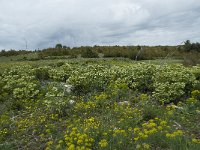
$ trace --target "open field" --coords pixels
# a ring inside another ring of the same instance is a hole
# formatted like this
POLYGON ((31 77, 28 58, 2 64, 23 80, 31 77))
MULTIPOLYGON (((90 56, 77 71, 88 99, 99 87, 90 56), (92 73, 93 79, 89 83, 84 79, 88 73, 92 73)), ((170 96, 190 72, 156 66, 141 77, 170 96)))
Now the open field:
POLYGON ((3 62, 16 61, 23 60, 21 61, 28 59, 35 59, 39 56, 38 55, 37 53, 32 53, 28 54, 14 56, 8 56, 10 57, 5 56, 1 56, 0 59, 0 63, 3 62))
POLYGON ((182 65, 180 60, 162 60, 134 61, 122 58, 118 59, 107 59, 103 58, 93 59, 81 59, 62 59, 31 61, 3 61, 0 64, 0 149, 55 149, 59 150, 66 149, 73 150, 106 149, 113 150, 151 149, 196 150, 200 149, 200 66, 186 67, 182 65))

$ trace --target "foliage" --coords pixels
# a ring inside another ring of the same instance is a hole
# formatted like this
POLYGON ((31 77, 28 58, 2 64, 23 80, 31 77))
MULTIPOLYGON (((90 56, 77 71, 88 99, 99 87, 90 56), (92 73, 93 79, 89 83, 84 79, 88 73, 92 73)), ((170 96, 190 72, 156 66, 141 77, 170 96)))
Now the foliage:
POLYGON ((187 51, 195 51, 200 52, 200 43, 196 42, 197 43, 191 43, 190 40, 186 40, 184 43, 184 50, 187 51))
POLYGON ((98 58, 98 53, 94 51, 89 47, 85 47, 87 48, 83 49, 83 52, 81 54, 82 57, 85 58, 98 58))
POLYGON ((59 49, 63 48, 62 44, 58 43, 59 44, 56 44, 55 48, 59 49))
POLYGON ((13 49, 7 51, 3 50, 0 52, 0 56, 6 56, 6 57, 19 55, 23 55, 31 53, 34 53, 32 51, 20 50, 16 51, 18 50, 11 50, 13 49))
MULTIPOLYGON (((184 61, 186 57, 187 59, 191 57, 196 58, 192 60, 195 61, 199 61, 197 60, 199 59, 194 57, 196 56, 200 57, 198 51, 188 51, 182 50, 182 51, 179 49, 184 49, 184 46, 134 46, 119 46, 115 45, 117 46, 92 46, 94 47, 85 46, 69 48, 70 47, 49 48, 38 51, 39 58, 47 58, 53 56, 67 56, 70 58, 75 58, 80 55, 84 58, 96 58, 100 56, 107 58, 112 57, 117 58, 115 57, 119 57, 128 58, 134 60, 143 60, 156 59, 169 57, 170 58, 184 59, 184 61)), ((196 63, 191 64, 195 66, 196 63)))
POLYGON ((0 149, 55 149, 59 150, 66 149, 70 150, 95 149, 142 149, 200 149, 200 129, 199 125, 200 115, 200 67, 196 66, 188 68, 178 64, 157 64, 137 63, 133 61, 117 60, 102 60, 88 59, 90 60, 54 61, 41 61, 29 63, 22 62, 11 65, 3 66, 6 68, 0 74, 0 149))

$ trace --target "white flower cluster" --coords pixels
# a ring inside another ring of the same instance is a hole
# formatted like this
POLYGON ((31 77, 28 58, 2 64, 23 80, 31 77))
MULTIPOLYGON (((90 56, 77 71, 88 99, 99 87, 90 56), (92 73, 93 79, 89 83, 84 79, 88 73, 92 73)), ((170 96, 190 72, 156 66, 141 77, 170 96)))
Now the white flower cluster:
POLYGON ((66 84, 63 86, 65 87, 65 91, 68 93, 70 93, 72 91, 73 87, 72 85, 66 84))

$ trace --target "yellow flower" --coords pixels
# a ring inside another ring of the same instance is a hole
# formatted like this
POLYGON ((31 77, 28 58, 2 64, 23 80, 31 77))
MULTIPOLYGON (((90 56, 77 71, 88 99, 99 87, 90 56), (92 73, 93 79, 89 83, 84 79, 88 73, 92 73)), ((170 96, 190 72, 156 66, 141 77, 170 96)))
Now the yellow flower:
POLYGON ((168 113, 167 111, 168 115, 173 115, 173 111, 168 111, 168 113))
POLYGON ((77 129, 78 128, 74 127, 73 126, 72 131, 77 131, 77 129))
POLYGON ((143 147, 139 144, 137 144, 136 149, 141 149, 143 147))
POLYGON ((79 146, 83 141, 82 140, 78 140, 77 143, 79 146))
POLYGON ((196 139, 192 139, 192 142, 197 143, 199 141, 196 139))
POLYGON ((197 139, 193 138, 192 141, 194 143, 200 144, 200 139, 197 139))
POLYGON ((150 145, 145 143, 143 145, 144 150, 145 149, 150 149, 150 145))
POLYGON ((183 135, 183 131, 182 130, 178 130, 174 133, 177 133, 175 134, 180 136, 183 135))
POLYGON ((49 141, 48 143, 47 141, 47 145, 52 145, 53 143, 53 141, 49 141))
POLYGON ((108 145, 107 141, 104 139, 99 142, 100 147, 104 148, 105 147, 108 145))
POLYGON ((162 126, 158 126, 158 130, 162 130, 163 129, 162 126))
POLYGON ((155 121, 152 119, 150 119, 149 122, 152 123, 155 121))
POLYGON ((166 126, 167 122, 165 121, 161 121, 160 124, 162 126, 166 126))
POLYGON ((139 139, 139 137, 135 137, 134 140, 134 141, 138 141, 139 139))
POLYGON ((68 148, 67 150, 75 150, 75 145, 73 144, 71 144, 68 148))
POLYGON ((137 128, 134 128, 134 133, 135 133, 139 131, 139 128, 135 127, 137 128))
POLYGON ((169 137, 167 138, 171 137, 171 134, 167 133, 166 136, 167 137, 169 137))
POLYGON ((157 125, 155 123, 151 122, 148 124, 147 123, 147 127, 150 128, 155 127, 157 125))
POLYGON ((105 132, 102 134, 105 136, 107 136, 107 133, 105 132))

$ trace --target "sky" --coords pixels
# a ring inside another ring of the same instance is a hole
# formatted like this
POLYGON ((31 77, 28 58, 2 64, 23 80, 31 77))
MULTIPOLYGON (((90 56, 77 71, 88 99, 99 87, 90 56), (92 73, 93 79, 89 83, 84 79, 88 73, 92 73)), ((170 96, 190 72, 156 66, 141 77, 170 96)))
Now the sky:
POLYGON ((200 0, 0 0, 0 50, 5 49, 26 49, 26 44, 28 49, 32 50, 53 47, 58 43, 71 47, 100 45, 178 45, 189 39, 193 42, 200 42, 200 0))

